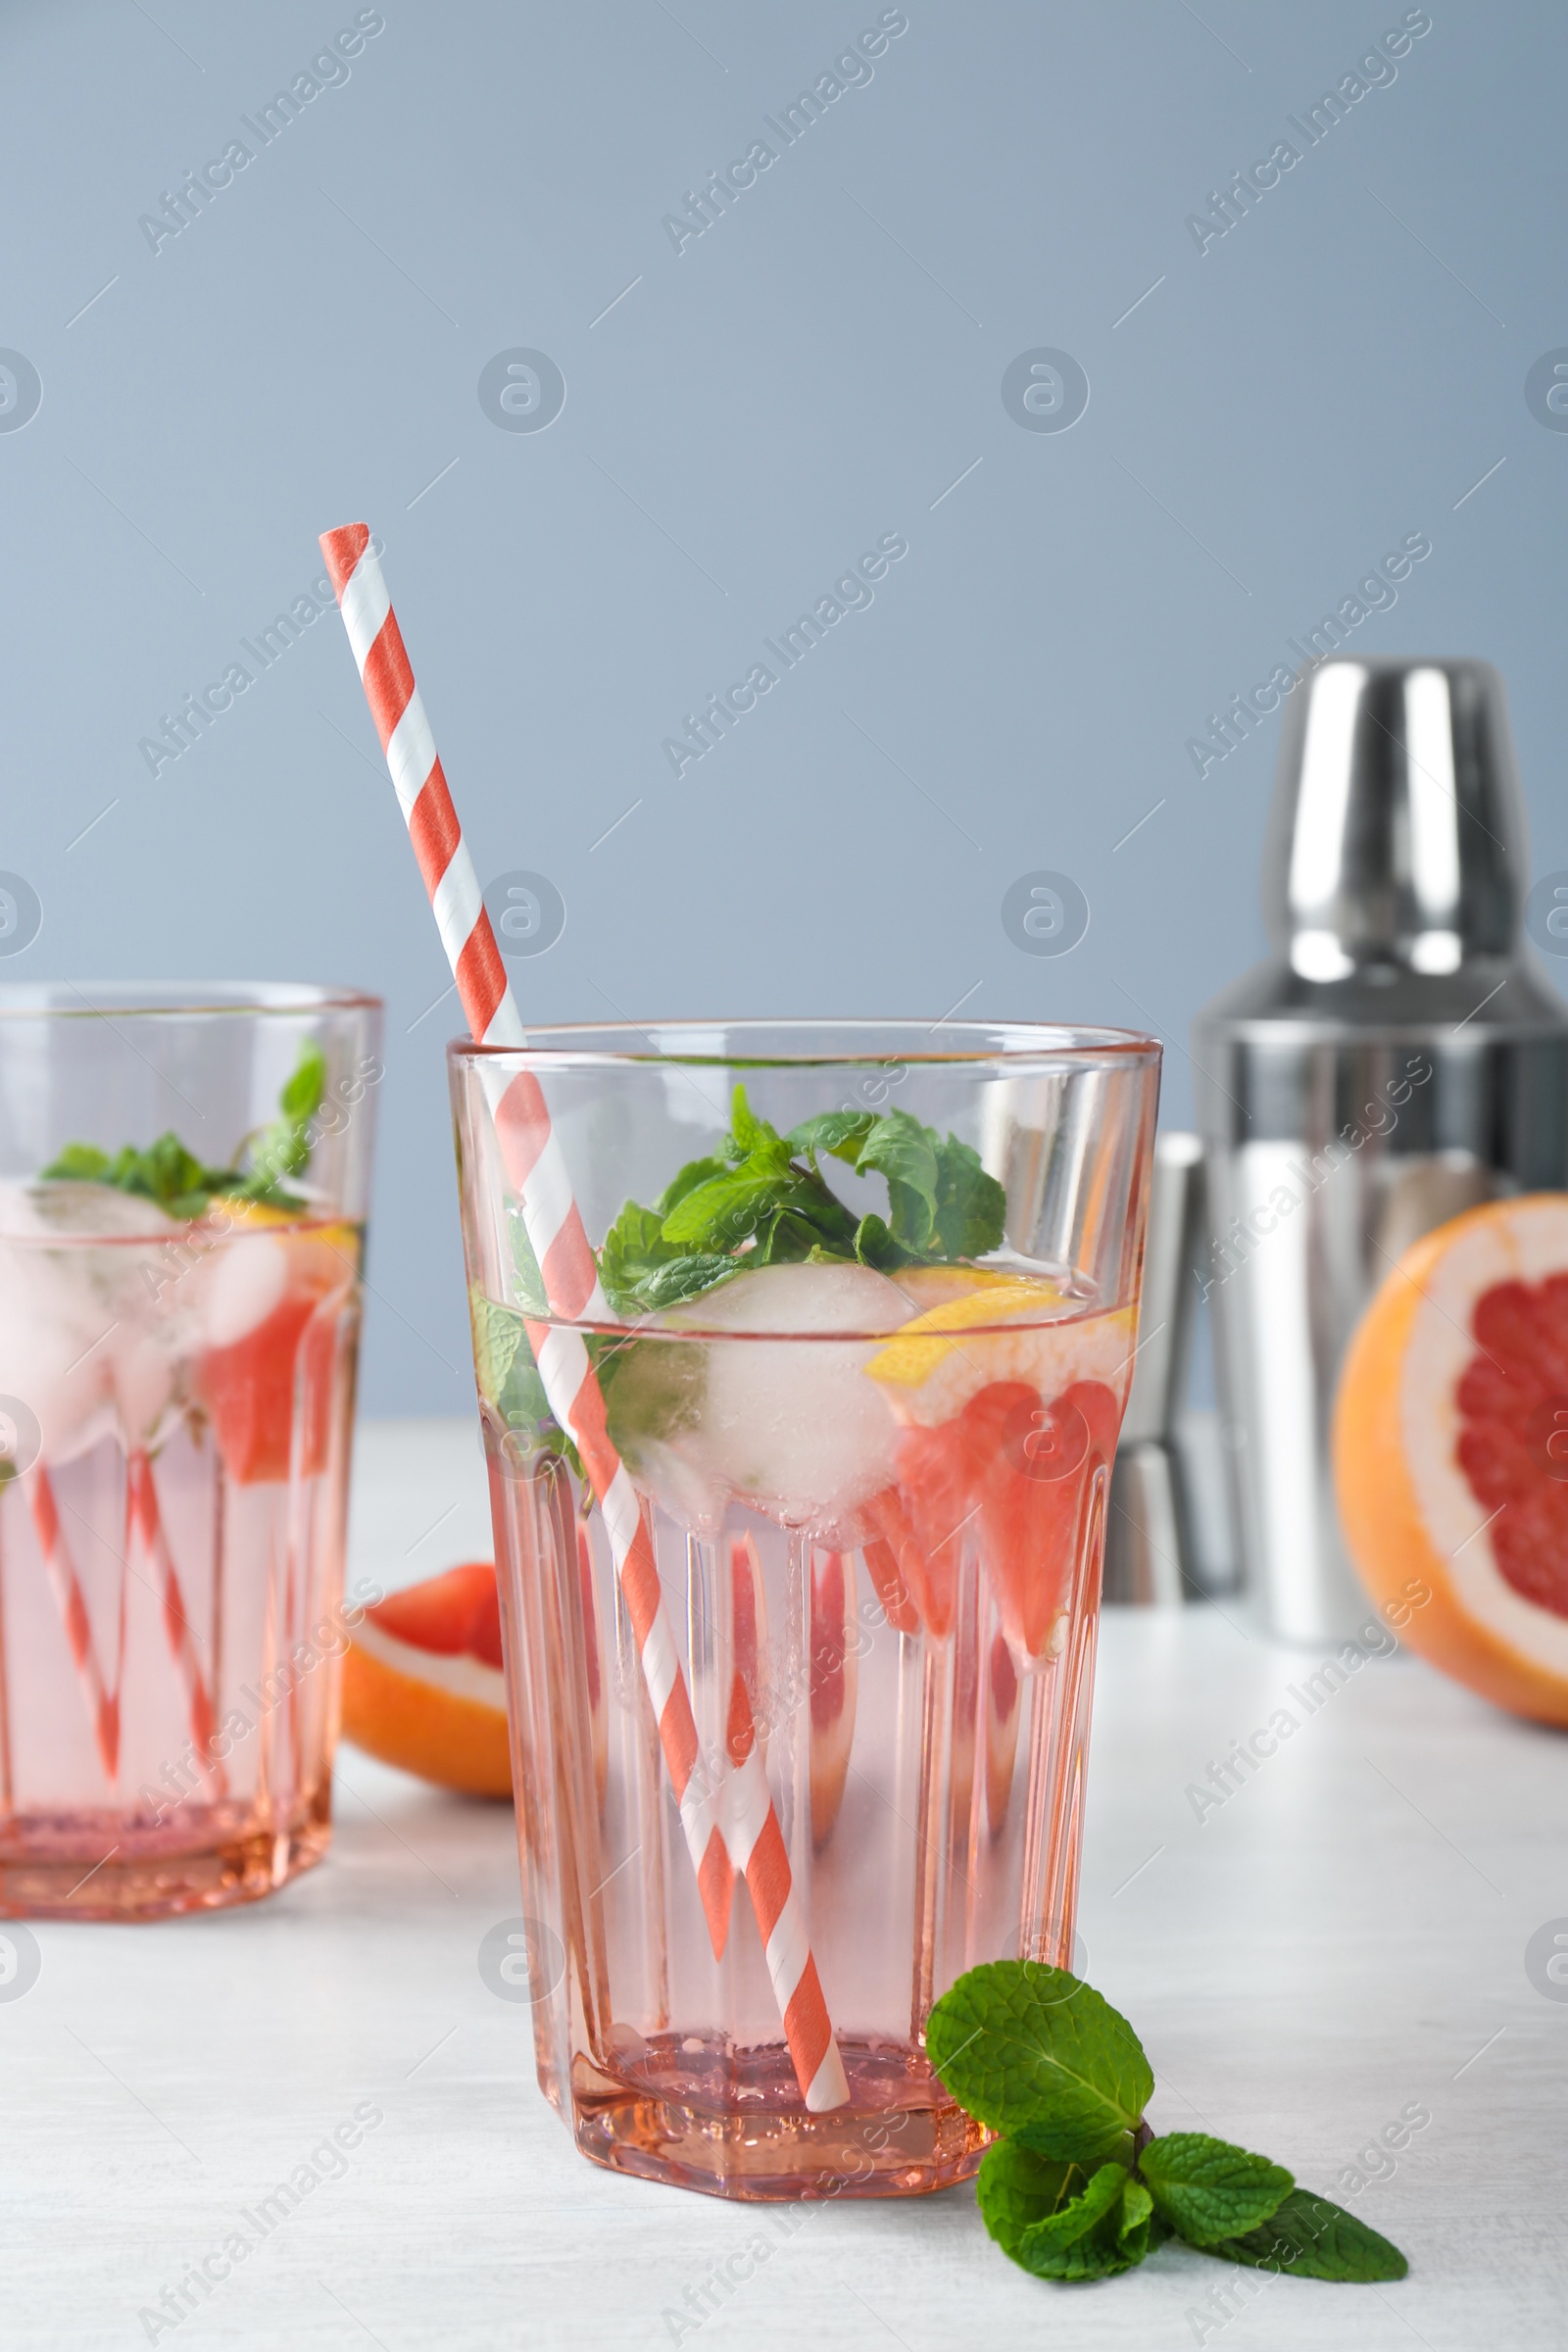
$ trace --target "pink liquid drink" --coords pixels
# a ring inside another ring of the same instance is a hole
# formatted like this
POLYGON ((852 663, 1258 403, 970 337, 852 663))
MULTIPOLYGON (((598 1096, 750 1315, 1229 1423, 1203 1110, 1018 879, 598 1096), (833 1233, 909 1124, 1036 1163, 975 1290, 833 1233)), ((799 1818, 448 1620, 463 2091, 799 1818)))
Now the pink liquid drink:
POLYGON ((276 1887, 325 1850, 336 1712, 344 1523, 374 1039, 374 1005, 306 990, 122 993, 96 1013, 73 991, 0 995, 0 1079, 10 1102, 0 1193, 0 1913, 79 1917, 144 1917, 247 1899, 276 1887), (217 1168, 173 1142, 171 1110, 184 1135, 222 1145, 217 1168))
POLYGON ((492 1484, 540 2080, 589 2156, 618 2168, 729 2195, 901 2194, 951 2184, 975 2170, 985 2135, 949 2099, 924 2059, 924 2021, 937 1994, 977 1961, 1070 1955, 1107 1478, 1131 1373, 1158 1049, 1111 1034, 1037 1030, 908 1032, 829 1026, 538 1033, 529 1052, 452 1051, 476 1360, 492 1484), (538 1075, 592 1241, 610 1315, 578 1320, 654 1558, 701 1752, 680 1805, 604 1514, 538 1377, 558 1331, 492 1108, 520 1070, 538 1075), (739 1861, 736 1776, 759 1753, 848 2087, 832 2106, 809 2101, 753 1905, 726 1882, 717 1929, 691 1857, 710 1823, 739 1861))

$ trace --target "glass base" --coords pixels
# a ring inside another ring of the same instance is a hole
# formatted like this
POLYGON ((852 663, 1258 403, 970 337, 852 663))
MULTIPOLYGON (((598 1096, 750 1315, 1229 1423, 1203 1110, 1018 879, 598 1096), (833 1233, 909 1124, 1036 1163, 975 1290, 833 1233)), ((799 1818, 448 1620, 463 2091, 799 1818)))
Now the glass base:
POLYGON ((292 1825, 284 1828, 246 1828, 238 1807, 204 1808, 203 1816, 156 1831, 114 1816, 16 1817, 0 1828, 0 1917, 114 1921, 149 1920, 252 1902, 271 1893, 323 1858, 330 1841, 330 1782, 326 1782, 292 1825))
POLYGON ((679 2047, 645 2043, 634 2082, 578 2059, 571 2085, 574 2136, 583 2154, 608 2169, 720 2197, 754 2201, 792 2201, 922 2195, 973 2179, 992 2134, 945 2098, 919 2052, 840 2041, 852 2095, 847 2107, 815 2116, 802 2109, 787 2056, 776 2050, 726 2052, 686 2038, 679 2047))

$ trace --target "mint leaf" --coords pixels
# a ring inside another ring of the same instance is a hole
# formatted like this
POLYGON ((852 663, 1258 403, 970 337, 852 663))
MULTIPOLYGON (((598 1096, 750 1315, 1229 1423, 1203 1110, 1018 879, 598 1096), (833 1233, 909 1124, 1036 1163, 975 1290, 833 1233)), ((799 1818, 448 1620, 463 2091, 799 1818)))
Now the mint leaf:
POLYGON ((316 1141, 311 1128, 324 1095, 326 1064, 319 1046, 308 1040, 279 1097, 279 1117, 252 1138, 248 1166, 207 1167, 170 1131, 144 1150, 126 1144, 112 1157, 96 1146, 70 1143, 42 1173, 42 1179, 97 1182, 154 1201, 170 1216, 193 1219, 205 1216, 216 1194, 298 1211, 306 1203, 281 1189, 280 1178, 299 1174, 308 1163, 316 1141))
POLYGON ((209 1174, 172 1132, 165 1134, 143 1152, 127 1156, 123 1152, 118 1164, 123 1169, 120 1181, 121 1189, 150 1198, 162 1205, 205 1189, 203 1179, 209 1174))
POLYGON ((1080 2164, 1042 2158, 1005 2139, 987 2150, 977 2181, 978 2202, 988 2232, 1012 2260, 1039 2277, 1060 2280, 1088 2280, 1134 2267, 1146 2249, 1127 2242, 1142 2225, 1147 2242, 1148 2199, 1141 2191, 1143 2211, 1136 2209, 1130 2225, 1123 2216, 1127 2189, 1138 2189, 1121 2164, 1107 2163, 1090 2172, 1080 2164))
POLYGON ((934 1135, 906 1112, 896 1110, 877 1117, 859 1148, 857 1165, 860 1172, 875 1170, 886 1176, 889 1192, 889 1225, 895 1240, 911 1250, 924 1251, 929 1247, 935 1227, 938 1168, 934 1135))
POLYGON ((526 1335, 523 1317, 514 1310, 490 1300, 476 1285, 468 1293, 478 1391, 509 1428, 526 1434, 535 1444, 560 1443, 563 1436, 551 1412, 526 1335))
POLYGON ((1135 2266, 1176 2230, 1200 2250, 1240 2264, 1336 2281, 1387 2281, 1407 2276, 1407 2260, 1388 2240, 1328 2199, 1298 2189, 1286 2169, 1207 2133, 1180 2132, 1153 2139, 1140 2118, 1153 2087, 1152 2071, 1131 2027, 1097 1992, 1064 1970, 1019 1961, 988 1964, 966 1972, 936 2004, 927 2023, 927 2056, 948 2089, 974 2118, 1008 2135, 986 2150, 978 2178, 979 2206, 989 2233, 1017 2264, 1042 2278, 1074 2281, 1106 2277, 1135 2266))
POLYGON ((747 1266, 831 1260, 837 1263, 837 1252, 823 1248, 821 1233, 808 1218, 796 1211, 781 1210, 759 1232, 756 1250, 743 1261, 747 1266))
POLYGON ((515 1352, 496 1399, 497 1409, 507 1428, 522 1441, 525 1451, 536 1450, 566 1454, 580 1477, 581 1469, 574 1446, 556 1420, 525 1334, 515 1352))
POLYGON ((1025 2230, 1074 2198, 1086 2184, 1087 2175, 1075 2164, 1037 2157, 1005 2138, 987 2148, 977 2179, 977 2197, 988 2233, 1009 2253, 1025 2230))
POLYGON ((1117 2248, 1135 2264, 1142 2261, 1152 2249, 1170 2234, 1168 2227, 1156 2212, 1149 2189, 1136 2178, 1127 2177, 1116 2215, 1117 2248))
MULTIPOLYGON (((1078 2193, 1024 2230, 1019 2246, 1029 2254, 1051 2256, 1059 2254, 1080 2239, 1119 2202, 1128 2177, 1124 2167, 1108 2161, 1088 2177, 1078 2193)), ((1084 2180, 1083 2168, 1073 2164, 1067 2168, 1067 2180, 1084 2180)))
POLYGON ((510 1216, 512 1246, 514 1264, 514 1295, 517 1305, 525 1316, 534 1320, 549 1320, 549 1306, 543 1275, 527 1233, 524 1219, 520 1211, 513 1210, 510 1216))
MULTIPOLYGON (((739 1270, 738 1261, 719 1251, 693 1252, 663 1239, 665 1194, 659 1206, 651 1210, 628 1200, 607 1236, 600 1256, 601 1280, 611 1306, 617 1315, 636 1317, 676 1305, 725 1280, 739 1270)), ((691 1178, 689 1192, 709 1181, 708 1171, 722 1163, 691 1162, 669 1190, 675 1193, 684 1179, 691 1178)), ((537 1278, 537 1265, 528 1250, 526 1270, 521 1259, 526 1243, 519 1218, 514 1221, 520 1281, 529 1268, 537 1278)), ((538 1293, 543 1314, 543 1283, 538 1278, 538 1293)), ((720 1169, 726 1182, 730 1171, 720 1169)))
POLYGON ((642 1312, 655 1312, 678 1305, 728 1280, 741 1269, 737 1260, 718 1253, 689 1253, 672 1256, 646 1276, 637 1288, 636 1304, 642 1312))
POLYGON ((752 1114, 744 1085, 738 1081, 733 1089, 730 1133, 722 1148, 727 1158, 739 1162, 770 1149, 786 1162, 791 1154, 771 1124, 752 1114))
POLYGON ((915 1254, 894 1240, 884 1219, 874 1212, 866 1215, 856 1229, 854 1247, 856 1259, 880 1271, 890 1272, 914 1261, 915 1254))
MULTIPOLYGON (((661 1209, 648 1209, 628 1200, 607 1234, 599 1257, 601 1282, 611 1305, 616 1314, 629 1315, 642 1311, 641 1286, 677 1252, 662 1242, 663 1215, 661 1209)), ((514 1233, 526 1240, 520 1215, 514 1215, 514 1233)), ((539 1277, 539 1297, 543 1298, 543 1282, 539 1277)), ((537 1261, 533 1261, 533 1271, 537 1276, 537 1261)))
POLYGON ((159 1198, 172 1199, 202 1187, 209 1173, 200 1161, 171 1133, 159 1139, 143 1156, 144 1169, 159 1198))
POLYGON ((326 1065, 320 1047, 309 1040, 302 1046, 296 1066, 279 1094, 279 1116, 252 1140, 250 1168, 246 1176, 229 1188, 236 1197, 281 1205, 279 1188, 282 1178, 300 1175, 309 1163, 316 1140, 310 1129, 324 1096, 326 1065))
POLYGON ((786 1141, 795 1152, 828 1152, 857 1169, 880 1171, 889 1180, 891 1228, 897 1264, 923 1253, 949 1258, 982 1255, 997 1248, 1003 1239, 1006 1200, 1003 1187, 983 1170, 977 1152, 950 1134, 945 1142, 903 1110, 877 1114, 846 1110, 821 1114, 792 1129, 786 1141))
POLYGON ((77 1143, 68 1145, 53 1162, 40 1172, 42 1180, 63 1180, 96 1182, 110 1182, 111 1161, 108 1154, 97 1147, 77 1143))
POLYGON ((1328 2199, 1295 2188, 1265 2223, 1248 2232, 1211 2241, 1201 2250, 1216 2257, 1250 2266, 1341 2282, 1374 2282, 1403 2278, 1409 2268, 1405 2257, 1390 2241, 1328 2199))
POLYGON ((977 1258, 999 1248, 1004 1240, 1007 1197, 1002 1184, 983 1169, 977 1152, 951 1134, 935 1151, 938 1164, 935 1215, 936 1239, 947 1258, 977 1258))
POLYGON ((522 1315, 488 1298, 477 1286, 470 1287, 469 1299, 476 1380, 480 1396, 519 1444, 519 1453, 550 1452, 564 1455, 580 1477, 582 1468, 574 1446, 554 1417, 527 1337, 522 1315))
POLYGON ((514 1312, 491 1301, 477 1286, 470 1287, 469 1298, 476 1379, 482 1397, 497 1406, 519 1346, 526 1346, 522 1321, 514 1312))
POLYGON ((655 1204, 661 1220, 669 1213, 686 1195, 710 1177, 724 1173, 726 1164, 720 1157, 709 1156, 686 1163, 661 1195, 655 1204))
POLYGON ((619 1453, 634 1472, 640 1468, 649 1445, 662 1444, 697 1424, 702 1410, 707 1379, 707 1349, 686 1340, 648 1338, 601 1343, 594 1361, 606 1399, 609 1432, 619 1453))
POLYGON ((1036 2154, 1086 2162, 1107 2156, 1137 2124, 1153 2089, 1152 2072, 1130 2026, 1098 1992, 1065 1971, 1027 1961, 1002 1961, 970 1970, 935 2004, 927 2024, 927 2055, 952 2095, 977 2120, 1018 2137, 1036 2154))
POLYGON ((842 1110, 817 1115, 791 1130, 786 1140, 793 1152, 826 1152, 844 1160, 853 1167, 858 1164, 860 1147, 875 1122, 874 1112, 842 1110))
POLYGON ((761 1223, 781 1205, 790 1180, 769 1167, 756 1172, 749 1166, 708 1180, 687 1193, 662 1224, 662 1240, 666 1244, 731 1250, 754 1237, 761 1223))
POLYGON ((684 1165, 650 1209, 626 1202, 599 1253, 601 1278, 613 1312, 630 1318, 686 1300, 742 1268, 806 1261, 867 1264, 880 1271, 987 1253, 1002 1240, 1005 1202, 1002 1188, 981 1167, 977 1153, 951 1135, 944 1141, 906 1112, 833 1111, 807 1120, 783 1137, 752 1109, 743 1084, 733 1088, 730 1128, 714 1152, 684 1165), (857 1216, 826 1183, 816 1162, 819 1151, 886 1179, 889 1214, 857 1216))
POLYGON ((296 1066, 280 1093, 279 1107, 281 1122, 297 1128, 307 1125, 319 1109, 325 1089, 326 1063, 322 1050, 313 1041, 307 1041, 302 1047, 296 1066))
POLYGON ((857 1220, 819 1177, 803 1175, 800 1189, 791 1194, 784 1212, 804 1222, 836 1261, 845 1262, 852 1260, 857 1220))
POLYGON ((1290 2172, 1235 2145, 1201 2132, 1177 2132, 1154 2138, 1142 2150, 1138 2168, 1161 2214, 1184 2238, 1198 2246, 1250 2232, 1271 2216, 1296 2187, 1290 2172))
POLYGON ((169 1132, 143 1152, 127 1145, 112 1157, 96 1147, 71 1143, 41 1174, 43 1180, 96 1182, 153 1201, 171 1217, 195 1218, 205 1215, 215 1192, 231 1190, 242 1182, 234 1169, 207 1169, 169 1132))

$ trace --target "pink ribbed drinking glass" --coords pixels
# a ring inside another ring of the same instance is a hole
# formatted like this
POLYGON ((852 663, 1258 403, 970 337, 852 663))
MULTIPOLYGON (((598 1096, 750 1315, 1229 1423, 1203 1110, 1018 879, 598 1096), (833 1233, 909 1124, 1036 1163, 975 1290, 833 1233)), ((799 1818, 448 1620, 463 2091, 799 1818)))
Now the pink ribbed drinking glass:
POLYGON ((836 1022, 529 1031, 526 1045, 451 1048, 466 1259, 497 1546, 539 2079, 586 2154, 615 2168, 734 2197, 916 2193, 969 2177, 985 2136, 946 2095, 923 2055, 930 2004, 966 1967, 1010 1954, 1062 1960, 1071 1948, 1107 1477, 1131 1372, 1159 1052, 1147 1038, 1038 1026, 836 1022), (672 1637, 668 1665, 651 1677, 599 1496, 540 1377, 564 1333, 587 1351, 614 1457, 629 1479, 672 1637), (762 1132, 813 1137, 834 1201, 800 1175, 736 1189, 733 1219, 700 1245, 727 1261, 683 1267, 629 1304, 643 1251, 667 1267, 679 1206, 762 1132), (789 1934, 813 1959, 849 2094, 810 2098, 763 1888, 740 1883, 769 1803, 798 1914, 789 1934), (528 1099, 559 1149, 604 1288, 584 1313, 553 1311, 528 1166, 505 1106, 528 1099), (879 1173, 831 1154, 892 1109, 876 1149, 933 1194, 935 1229, 879 1173), (688 1692, 699 1754, 688 1784, 675 1788, 656 1707, 673 1675, 688 1692), (715 1923, 711 1879, 691 1866, 714 1831, 734 1865, 715 1923), (889 1227, 925 1237, 901 1252, 889 1227))
POLYGON ((271 1891, 325 1850, 343 1628, 339 1615, 365 1208, 376 1085, 379 1007, 372 998, 306 987, 61 986, 0 989, 0 1914, 130 1919, 228 1904, 271 1891))

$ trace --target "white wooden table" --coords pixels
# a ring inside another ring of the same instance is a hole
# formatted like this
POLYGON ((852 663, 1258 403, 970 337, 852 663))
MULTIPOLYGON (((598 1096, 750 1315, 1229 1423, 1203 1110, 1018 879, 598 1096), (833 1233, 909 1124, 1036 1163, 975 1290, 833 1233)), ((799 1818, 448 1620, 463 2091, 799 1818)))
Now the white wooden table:
MULTIPOLYGON (((7 2345, 359 2346, 729 2346, 1020 2344, 1343 2348, 1370 2352, 1568 2343, 1568 2006, 1534 1988, 1523 1962, 1531 1933, 1568 1909, 1568 1740, 1507 1720, 1404 1657, 1367 1663, 1236 1795, 1198 1821, 1186 1788, 1267 1718, 1315 1661, 1270 1645, 1234 1611, 1115 1613, 1101 1653, 1082 1914, 1090 1976, 1139 2028, 1157 2072, 1156 2126, 1201 2126, 1260 2149, 1331 2194, 1346 2166, 1409 2104, 1433 2119, 1352 2205, 1410 2254, 1411 2278, 1377 2290, 1263 2278, 1169 2246, 1133 2277, 1078 2290, 1034 2283, 989 2245, 967 2189, 912 2203, 812 2207, 786 2239, 771 2214, 610 2177, 583 2162, 534 2086, 528 2011, 492 1996, 474 1964, 481 1936, 520 1907, 510 1812, 443 1797, 347 1751, 330 1861, 276 1899, 242 1911, 147 1927, 40 1925, 38 1982, 0 2009, 1 2332, 7 2345), (319 2182, 262 2237, 257 2205, 342 2128, 353 2149, 316 2155, 319 2182), (209 2254, 234 2266, 176 2325, 140 2319, 209 2254), (771 2255, 728 2299, 704 2288, 718 2263, 762 2236, 771 2255), (221 2251, 236 2230, 257 2242, 242 2262, 221 2251)), ((474 1434, 456 1425, 380 1425, 363 1435, 352 1572, 392 1587, 490 1545, 474 1434)))

